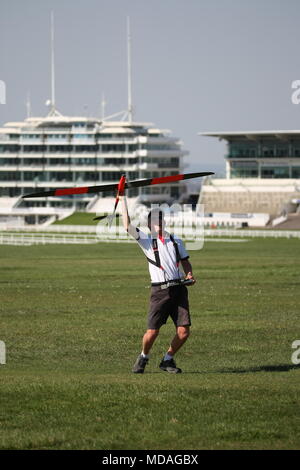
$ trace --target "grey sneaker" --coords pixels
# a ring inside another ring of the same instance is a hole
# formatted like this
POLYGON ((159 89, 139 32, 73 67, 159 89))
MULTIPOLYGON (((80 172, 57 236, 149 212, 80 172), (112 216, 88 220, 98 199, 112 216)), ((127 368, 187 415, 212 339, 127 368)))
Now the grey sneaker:
POLYGON ((133 367, 133 368, 132 372, 135 373, 140 373, 140 374, 144 373, 145 366, 146 366, 148 362, 148 358, 145 358, 141 355, 139 355, 133 367))
POLYGON ((164 371, 166 371, 170 373, 175 373, 175 374, 183 372, 182 371, 182 370, 176 366, 174 359, 166 360, 162 359, 161 364, 160 362, 159 368, 164 371))

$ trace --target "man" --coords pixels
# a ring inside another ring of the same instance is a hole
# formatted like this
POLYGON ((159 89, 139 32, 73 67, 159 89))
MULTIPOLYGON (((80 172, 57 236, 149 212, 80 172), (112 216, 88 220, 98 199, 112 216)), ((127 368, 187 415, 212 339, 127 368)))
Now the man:
POLYGON ((182 276, 179 269, 180 263, 191 285, 196 282, 192 272, 192 266, 188 260, 189 256, 184 247, 182 240, 173 237, 165 231, 165 223, 162 211, 157 208, 149 212, 148 219, 149 236, 138 228, 131 225, 126 202, 125 196, 122 196, 122 214, 124 228, 139 244, 148 260, 151 279, 151 288, 150 307, 148 315, 148 327, 143 337, 141 354, 139 355, 133 368, 133 373, 143 373, 148 362, 150 351, 162 325, 166 323, 170 315, 176 328, 176 333, 167 352, 159 365, 160 369, 172 373, 182 373, 181 369, 177 367, 174 358, 175 353, 181 348, 189 336, 191 323, 189 311, 188 292, 187 287, 182 284, 182 276))

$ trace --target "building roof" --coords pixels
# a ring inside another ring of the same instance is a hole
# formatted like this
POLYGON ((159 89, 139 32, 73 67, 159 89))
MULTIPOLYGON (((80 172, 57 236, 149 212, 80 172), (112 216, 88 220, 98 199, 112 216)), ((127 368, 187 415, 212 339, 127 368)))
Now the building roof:
MULTIPOLYGON (((100 134, 111 134, 138 135, 142 132, 145 135, 156 137, 168 138, 174 141, 178 141, 178 138, 171 136, 172 132, 168 129, 160 129, 154 126, 154 124, 149 122, 125 121, 104 120, 94 117, 51 115, 44 117, 29 117, 21 122, 6 122, 0 129, 0 134, 6 134, 10 133, 15 134, 19 134, 25 131, 33 131, 53 128, 53 131, 58 130, 67 129, 71 130, 74 124, 82 124, 87 126, 87 130, 96 130, 100 134)), ((86 129, 78 128, 78 131, 82 131, 86 132, 86 129)))
POLYGON ((153 134, 166 133, 170 133, 170 130, 153 128, 153 123, 147 122, 121 121, 110 121, 97 118, 78 116, 77 117, 71 116, 56 116, 39 117, 30 117, 20 122, 8 122, 2 125, 7 131, 7 127, 11 129, 21 128, 29 126, 38 127, 46 125, 57 125, 66 124, 71 125, 77 123, 100 125, 103 130, 108 129, 111 131, 123 133, 128 132, 135 132, 135 129, 147 129, 149 133, 153 134))
POLYGON ((233 138, 240 137, 244 137, 250 140, 254 140, 258 139, 262 137, 274 137, 280 140, 287 139, 296 135, 300 137, 300 130, 269 130, 265 131, 236 131, 214 132, 199 132, 198 135, 204 136, 217 137, 221 140, 229 140, 233 138))

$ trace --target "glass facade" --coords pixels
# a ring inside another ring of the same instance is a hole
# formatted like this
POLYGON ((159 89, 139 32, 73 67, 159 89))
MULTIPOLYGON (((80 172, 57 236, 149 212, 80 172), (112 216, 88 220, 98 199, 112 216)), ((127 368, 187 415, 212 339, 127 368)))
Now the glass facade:
POLYGON ((231 142, 233 143, 229 143, 229 151, 227 157, 229 158, 252 157, 256 157, 257 155, 257 148, 254 144, 250 143, 240 142, 231 142))
POLYGON ((231 177, 245 178, 248 177, 258 177, 258 164, 255 162, 251 161, 247 162, 241 161, 233 161, 231 165, 231 177))
POLYGON ((261 177, 264 178, 289 178, 289 167, 280 167, 273 166, 271 167, 262 167, 261 170, 261 177))
POLYGON ((264 135, 254 134, 244 135, 233 135, 230 137, 225 136, 228 143, 228 149, 226 157, 228 164, 228 178, 235 178, 298 178, 300 175, 300 135, 287 135, 273 132, 275 134, 264 135), (295 163, 299 159, 299 167, 295 163))

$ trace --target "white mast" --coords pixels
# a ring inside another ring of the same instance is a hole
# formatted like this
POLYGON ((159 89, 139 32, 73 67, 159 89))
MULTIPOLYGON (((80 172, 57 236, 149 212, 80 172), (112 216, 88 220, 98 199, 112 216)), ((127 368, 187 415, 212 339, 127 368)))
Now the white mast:
POLYGON ((26 106, 27 114, 27 118, 30 118, 31 116, 31 105, 30 92, 28 91, 27 95, 26 106))
POLYGON ((131 46, 130 25, 130 20, 128 15, 127 17, 127 57, 128 77, 128 118, 129 122, 132 122, 133 113, 132 100, 132 91, 131 86, 132 88, 131 75, 131 46))
POLYGON ((105 110, 106 104, 105 97, 104 93, 102 93, 101 108, 101 116, 103 121, 105 117, 105 110))
POLYGON ((54 14, 52 10, 51 12, 51 100, 46 102, 46 105, 50 105, 50 111, 48 115, 49 116, 61 116, 61 114, 56 110, 55 99, 55 64, 54 43, 54 14))
POLYGON ((54 14, 52 10, 51 13, 51 114, 55 114, 55 69, 54 50, 54 14))

